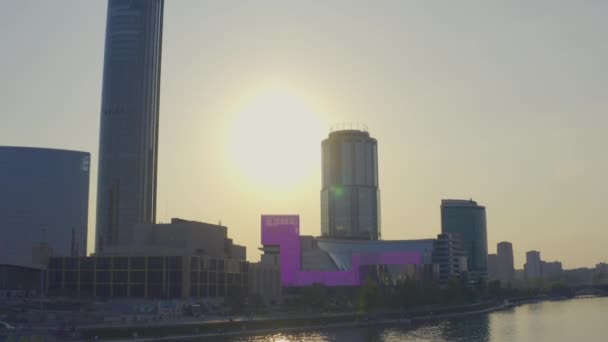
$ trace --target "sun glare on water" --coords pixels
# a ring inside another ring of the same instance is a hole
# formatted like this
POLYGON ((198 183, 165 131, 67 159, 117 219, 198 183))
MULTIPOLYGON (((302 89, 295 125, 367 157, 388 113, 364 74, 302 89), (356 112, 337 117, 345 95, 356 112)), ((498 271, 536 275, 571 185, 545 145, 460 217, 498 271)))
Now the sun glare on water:
POLYGON ((233 122, 230 143, 231 154, 234 164, 241 175, 260 185, 282 188, 293 186, 320 172, 320 144, 325 130, 318 113, 302 98, 286 90, 280 89, 270 89, 259 93, 244 104, 235 117, 233 122))

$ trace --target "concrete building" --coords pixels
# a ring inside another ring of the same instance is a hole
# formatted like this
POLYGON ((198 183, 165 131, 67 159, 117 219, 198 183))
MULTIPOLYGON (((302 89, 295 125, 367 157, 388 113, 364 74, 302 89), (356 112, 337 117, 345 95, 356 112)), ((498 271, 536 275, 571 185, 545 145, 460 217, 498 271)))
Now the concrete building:
POLYGON ((102 255, 105 247, 110 247, 118 243, 119 236, 123 230, 132 228, 135 224, 155 222, 156 210, 158 135, 163 13, 164 0, 108 0, 101 108, 97 204, 97 253, 102 255))
POLYGON ((524 266, 524 272, 527 280, 531 280, 539 278, 542 276, 542 262, 539 251, 527 251, 526 254, 526 262, 524 266))
POLYGON ((498 273, 499 275, 498 268, 498 255, 496 254, 488 254, 487 264, 487 268, 488 278, 494 280, 498 279, 498 273))
POLYGON ((38 247, 42 244, 56 256, 85 256, 87 249, 90 153, 85 152, 40 148, 0 146, 0 263, 27 266, 44 261, 37 257, 38 247))
POLYGON ((322 179, 321 202, 321 235, 329 238, 378 240, 381 236, 380 218, 377 146, 377 141, 364 130, 349 129, 333 131, 322 143, 322 179))
POLYGON ((467 271, 467 262, 462 245, 462 241, 457 236, 450 234, 439 234, 434 244, 433 257, 433 263, 439 266, 439 281, 440 285, 445 286, 451 279, 465 280, 467 271))
POLYGON ((472 281, 476 281, 487 276, 487 257, 488 253, 487 242, 486 212, 485 207, 478 205, 474 200, 464 200, 444 199, 441 203, 441 212, 442 234, 448 233, 458 235, 463 243, 464 251, 468 261, 467 269, 468 267, 469 276, 472 281))
POLYGON ((512 244, 505 241, 497 244, 497 260, 498 264, 497 273, 497 278, 505 283, 513 280, 514 274, 514 260, 512 244))
POLYGON ((132 229, 124 231, 125 235, 121 235, 122 243, 106 248, 103 255, 130 256, 153 256, 192 255, 197 255, 240 260, 246 260, 246 247, 234 244, 232 239, 228 238, 228 230, 226 226, 217 225, 206 223, 173 218, 170 223, 160 224, 137 224, 132 229))
POLYGON ((77 258, 51 258, 49 264, 49 294, 99 298, 221 298, 247 295, 249 280, 249 265, 246 261, 246 248, 235 244, 227 235, 227 227, 219 225, 173 218, 169 224, 137 224, 132 229, 121 231, 120 243, 106 247, 102 255, 77 258))

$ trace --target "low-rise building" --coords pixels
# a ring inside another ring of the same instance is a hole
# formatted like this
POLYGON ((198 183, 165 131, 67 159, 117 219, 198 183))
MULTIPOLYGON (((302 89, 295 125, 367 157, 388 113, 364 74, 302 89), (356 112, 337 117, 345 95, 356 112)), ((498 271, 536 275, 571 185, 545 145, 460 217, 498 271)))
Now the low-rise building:
POLYGON ((46 270, 43 266, 33 265, 0 264, 0 298, 15 297, 31 297, 43 294, 46 286, 46 270))
POLYGON ((281 287, 301 287, 319 283, 332 287, 345 286, 358 286, 370 278, 388 285, 395 284, 406 279, 426 279, 439 280, 439 267, 432 262, 435 239, 389 241, 383 240, 363 240, 301 237, 299 233, 299 217, 295 215, 262 215, 262 241, 264 254, 262 260, 278 260, 281 273, 281 287))
POLYGON ((150 224, 139 224, 124 232, 125 236, 121 236, 122 244, 104 247, 103 255, 108 256, 158 256, 181 255, 200 255, 241 260, 246 260, 246 250, 244 246, 235 245, 232 239, 228 238, 228 228, 224 226, 195 221, 173 218, 170 223, 150 224))
POLYGON ((48 272, 48 293, 52 296, 67 296, 91 298, 150 298, 154 299, 173 298, 223 298, 247 295, 249 266, 247 261, 195 255, 183 255, 179 256, 102 256, 80 257, 55 257, 50 260, 48 272))
POLYGON ((433 259, 433 263, 438 265, 439 269, 439 281, 440 285, 444 286, 452 279, 462 280, 467 271, 467 258, 464 252, 461 239, 455 234, 446 233, 444 234, 439 234, 434 244, 433 259))
POLYGON ((246 297, 248 290, 248 271, 249 265, 246 260, 246 250, 244 246, 235 245, 227 235, 227 227, 223 226, 174 218, 169 224, 139 224, 123 233, 129 235, 121 237, 122 244, 105 247, 102 255, 86 257, 52 257, 49 262, 48 279, 48 290, 50 295, 62 295, 97 298, 211 298, 246 297))

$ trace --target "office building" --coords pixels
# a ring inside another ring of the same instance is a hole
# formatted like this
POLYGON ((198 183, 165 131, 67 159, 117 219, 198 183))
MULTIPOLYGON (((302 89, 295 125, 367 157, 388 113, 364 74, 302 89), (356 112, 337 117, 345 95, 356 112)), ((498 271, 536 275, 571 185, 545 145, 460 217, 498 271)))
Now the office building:
POLYGON ((46 248, 46 252, 59 256, 86 256, 87 246, 90 153, 85 152, 40 148, 18 147, 0 147, 0 264, 9 264, 27 266, 34 264, 46 265, 42 249, 46 248))
POLYGON ((508 282, 512 280, 514 276, 514 260, 512 244, 509 242, 501 242, 497 244, 497 260, 498 264, 497 271, 497 278, 504 282, 508 282))
POLYGON ((524 271, 526 279, 531 280, 542 277, 542 262, 539 251, 527 251, 526 254, 526 262, 524 266, 524 271))
POLYGON ((378 175, 377 141, 364 130, 349 129, 333 131, 322 143, 322 179, 321 202, 321 230, 322 236, 334 238, 377 240, 381 237, 378 175))
POLYGON ((441 201, 441 214, 442 234, 450 233, 459 236, 463 244, 463 248, 467 259, 469 276, 472 281, 476 281, 483 277, 487 277, 487 239, 486 216, 485 207, 478 205, 475 201, 471 200, 446 199, 441 201))
POLYGON ((122 230, 129 229, 139 223, 154 223, 156 215, 157 165, 159 111, 163 13, 163 0, 109 0, 107 13, 100 127, 97 207, 97 253, 102 254, 106 246, 116 245, 122 230))
POLYGON ((498 255, 496 254, 488 254, 487 263, 487 270, 488 278, 494 280, 498 279, 498 255))
POLYGON ((466 279, 467 267, 467 261, 462 246, 462 241, 456 235, 448 234, 439 234, 434 244, 433 259, 433 263, 439 266, 439 283, 443 286, 447 285, 450 280, 456 280, 460 281, 466 279))

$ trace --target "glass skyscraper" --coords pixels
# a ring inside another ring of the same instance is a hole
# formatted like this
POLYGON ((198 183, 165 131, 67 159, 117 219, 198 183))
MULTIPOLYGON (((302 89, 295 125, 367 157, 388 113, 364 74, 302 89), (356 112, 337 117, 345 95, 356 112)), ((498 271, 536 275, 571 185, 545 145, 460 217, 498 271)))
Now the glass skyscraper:
POLYGON ((156 197, 158 129, 163 15, 163 0, 108 0, 101 109, 98 185, 97 204, 97 253, 103 253, 103 247, 116 245, 123 233, 137 223, 151 223, 155 221, 156 197))
POLYGON ((41 264, 41 260, 36 260, 34 249, 45 246, 56 256, 85 256, 87 252, 87 236, 88 218, 90 154, 86 152, 41 148, 0 146, 0 264, 13 264, 25 266, 33 264, 41 264))
POLYGON ((333 131, 322 143, 322 179, 321 202, 321 217, 322 237, 378 240, 381 236, 378 179, 377 144, 376 139, 372 138, 366 130, 350 130, 333 131))
POLYGON ((487 276, 487 261, 488 257, 487 238, 486 215, 485 207, 478 205, 474 200, 458 200, 446 199, 441 201, 441 221, 443 234, 451 233, 459 236, 462 242, 464 251, 467 258, 467 264, 469 273, 473 279, 487 276))

